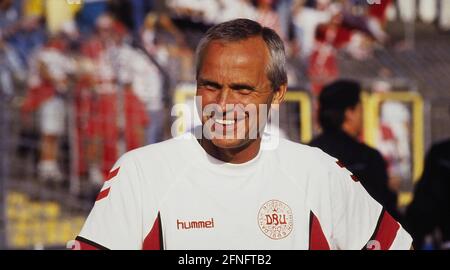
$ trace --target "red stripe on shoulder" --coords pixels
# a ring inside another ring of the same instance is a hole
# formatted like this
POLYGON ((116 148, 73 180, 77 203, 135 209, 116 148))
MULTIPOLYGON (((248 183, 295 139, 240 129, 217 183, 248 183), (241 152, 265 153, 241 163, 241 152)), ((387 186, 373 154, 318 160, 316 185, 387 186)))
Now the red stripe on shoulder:
POLYGON ((388 250, 391 246, 397 234, 398 229, 399 230, 400 226, 396 220, 386 211, 384 211, 381 218, 382 218, 377 231, 375 235, 375 240, 379 242, 381 250, 388 250))
POLYGON ((163 250, 163 248, 162 227, 160 214, 158 211, 158 214, 155 220, 151 230, 144 240, 142 248, 144 250, 163 250))
POLYGON ((110 191, 110 187, 106 189, 101 191, 98 195, 96 199, 96 201, 98 201, 108 196, 110 191))
POLYGON ((388 250, 391 246, 396 237, 398 231, 400 226, 396 220, 384 209, 383 209, 380 214, 376 228, 372 236, 364 248, 362 249, 367 250, 388 250))
POLYGON ((344 168, 345 168, 345 166, 341 161, 337 160, 336 163, 339 167, 344 168))
POLYGON ((89 244, 83 242, 79 242, 79 249, 82 250, 98 250, 100 249, 96 247, 89 244))
POLYGON ((322 229, 319 221, 312 211, 310 213, 310 224, 309 245, 309 250, 330 250, 330 248, 322 229))
POLYGON ((116 176, 118 174, 120 167, 117 168, 109 173, 108 176, 105 181, 106 182, 110 180, 116 176))

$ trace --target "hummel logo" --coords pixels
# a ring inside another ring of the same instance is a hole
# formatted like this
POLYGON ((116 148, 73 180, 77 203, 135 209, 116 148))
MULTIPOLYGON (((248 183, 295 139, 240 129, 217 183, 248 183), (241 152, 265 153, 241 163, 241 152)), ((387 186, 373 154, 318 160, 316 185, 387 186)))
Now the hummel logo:
POLYGON ((212 217, 210 220, 202 221, 181 221, 177 219, 177 228, 178 230, 182 230, 195 229, 214 228, 214 220, 212 217))

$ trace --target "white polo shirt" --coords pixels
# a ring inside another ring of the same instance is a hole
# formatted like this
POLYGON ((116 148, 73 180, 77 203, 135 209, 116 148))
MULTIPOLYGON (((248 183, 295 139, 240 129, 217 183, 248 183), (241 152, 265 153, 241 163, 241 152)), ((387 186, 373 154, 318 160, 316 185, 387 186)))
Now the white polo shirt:
POLYGON ((188 133, 183 136, 128 152, 117 163, 111 171, 82 230, 77 238, 82 248, 133 249, 353 249, 409 249, 412 243, 410 235, 384 210, 382 206, 369 196, 357 179, 335 159, 318 149, 281 139, 275 148, 261 151, 254 159, 243 164, 231 164, 220 161, 207 154, 192 134, 188 133))

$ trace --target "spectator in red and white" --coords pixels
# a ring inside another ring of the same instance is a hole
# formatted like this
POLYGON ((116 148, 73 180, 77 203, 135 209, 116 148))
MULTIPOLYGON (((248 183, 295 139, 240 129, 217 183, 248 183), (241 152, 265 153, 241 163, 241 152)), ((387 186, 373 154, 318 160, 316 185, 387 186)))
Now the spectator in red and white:
POLYGON ((348 29, 341 27, 343 16, 339 5, 334 5, 329 7, 331 18, 328 23, 319 25, 316 30, 315 43, 313 50, 309 58, 308 74, 311 84, 311 88, 313 96, 318 97, 323 86, 335 80, 339 75, 339 71, 337 63, 337 50, 340 48, 350 40, 351 33, 348 29))
MULTIPOLYGON (((377 132, 376 141, 377 148, 382 154, 387 162, 390 188, 395 192, 399 192, 402 185, 406 184, 410 181, 412 174, 412 170, 410 162, 411 156, 411 151, 410 147, 411 139, 410 133, 411 125, 411 112, 405 103, 394 101, 385 101, 380 106, 380 128, 377 132)), ((392 91, 392 85, 390 79, 392 79, 392 72, 386 68, 382 68, 379 72, 378 77, 371 86, 374 93, 387 93, 392 91)))
POLYGON ((358 41, 362 41, 361 37, 365 38, 368 41, 375 41, 382 44, 386 42, 388 38, 387 34, 384 30, 384 25, 386 15, 386 11, 390 0, 386 1, 381 1, 380 4, 366 4, 362 6, 360 12, 355 12, 355 7, 349 2, 344 2, 342 10, 343 19, 342 23, 342 27, 356 31, 355 32, 355 36, 360 35, 359 40, 350 41, 356 44, 358 41))
POLYGON ((119 133, 124 131, 124 149, 118 149, 118 155, 122 154, 122 151, 129 151, 138 147, 144 146, 146 141, 145 131, 149 123, 149 118, 147 114, 145 104, 148 100, 142 98, 154 98, 158 104, 161 99, 161 89, 156 85, 150 84, 149 81, 158 79, 153 76, 156 68, 151 62, 144 52, 134 48, 126 42, 129 32, 122 23, 115 21, 113 26, 114 36, 114 45, 111 52, 116 55, 112 62, 116 71, 116 79, 119 86, 117 95, 118 110, 120 110, 120 99, 123 99, 123 112, 118 111, 119 122, 117 127, 119 133), (121 117, 124 117, 125 122, 121 124, 121 117))
POLYGON ((75 65, 72 59, 67 56, 67 41, 59 34, 50 39, 44 47, 38 50, 31 56, 28 86, 28 90, 21 108, 23 120, 28 124, 31 119, 31 113, 38 113, 39 117, 39 126, 41 134, 40 159, 38 166, 38 175, 42 180, 63 181, 63 176, 58 164, 59 156, 59 143, 66 130, 66 104, 63 96, 69 89, 69 80, 68 76, 75 72, 75 65))
MULTIPOLYGON (((143 145, 145 141, 144 131, 149 121, 143 102, 138 99, 133 91, 133 78, 134 74, 133 59, 137 60, 135 49, 123 42, 127 34, 126 28, 109 15, 105 14, 99 17, 97 21, 97 34, 83 46, 82 51, 95 72, 84 78, 91 83, 83 86, 88 88, 93 88, 95 91, 83 90, 82 84, 78 92, 90 96, 87 100, 93 104, 80 106, 81 114, 87 110, 90 114, 85 123, 79 123, 79 127, 85 127, 84 131, 78 132, 87 136, 88 145, 83 153, 89 165, 87 169, 92 183, 100 185, 119 155, 123 152, 143 145)), ((80 95, 79 100, 84 100, 80 95)))
MULTIPOLYGON (((328 23, 318 25, 316 32, 316 42, 309 59, 308 74, 311 80, 313 94, 318 95, 323 85, 335 79, 339 74, 336 58, 339 49, 344 49, 355 59, 363 60, 371 56, 373 48, 372 44, 374 38, 377 39, 377 34, 371 30, 366 18, 359 16, 355 16, 351 14, 346 6, 338 3, 332 3, 326 8, 330 11, 331 18, 328 23)), ((385 39, 378 36, 382 42, 385 39)))

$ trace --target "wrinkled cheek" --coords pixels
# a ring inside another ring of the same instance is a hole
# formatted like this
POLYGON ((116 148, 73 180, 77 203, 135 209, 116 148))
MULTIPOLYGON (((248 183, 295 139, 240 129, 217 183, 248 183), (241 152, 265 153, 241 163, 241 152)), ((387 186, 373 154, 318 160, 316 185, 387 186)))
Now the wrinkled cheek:
POLYGON ((201 97, 197 97, 196 103, 197 111, 199 115, 203 122, 204 121, 214 115, 214 111, 218 109, 214 107, 215 101, 214 103, 210 97, 200 96, 201 97))

